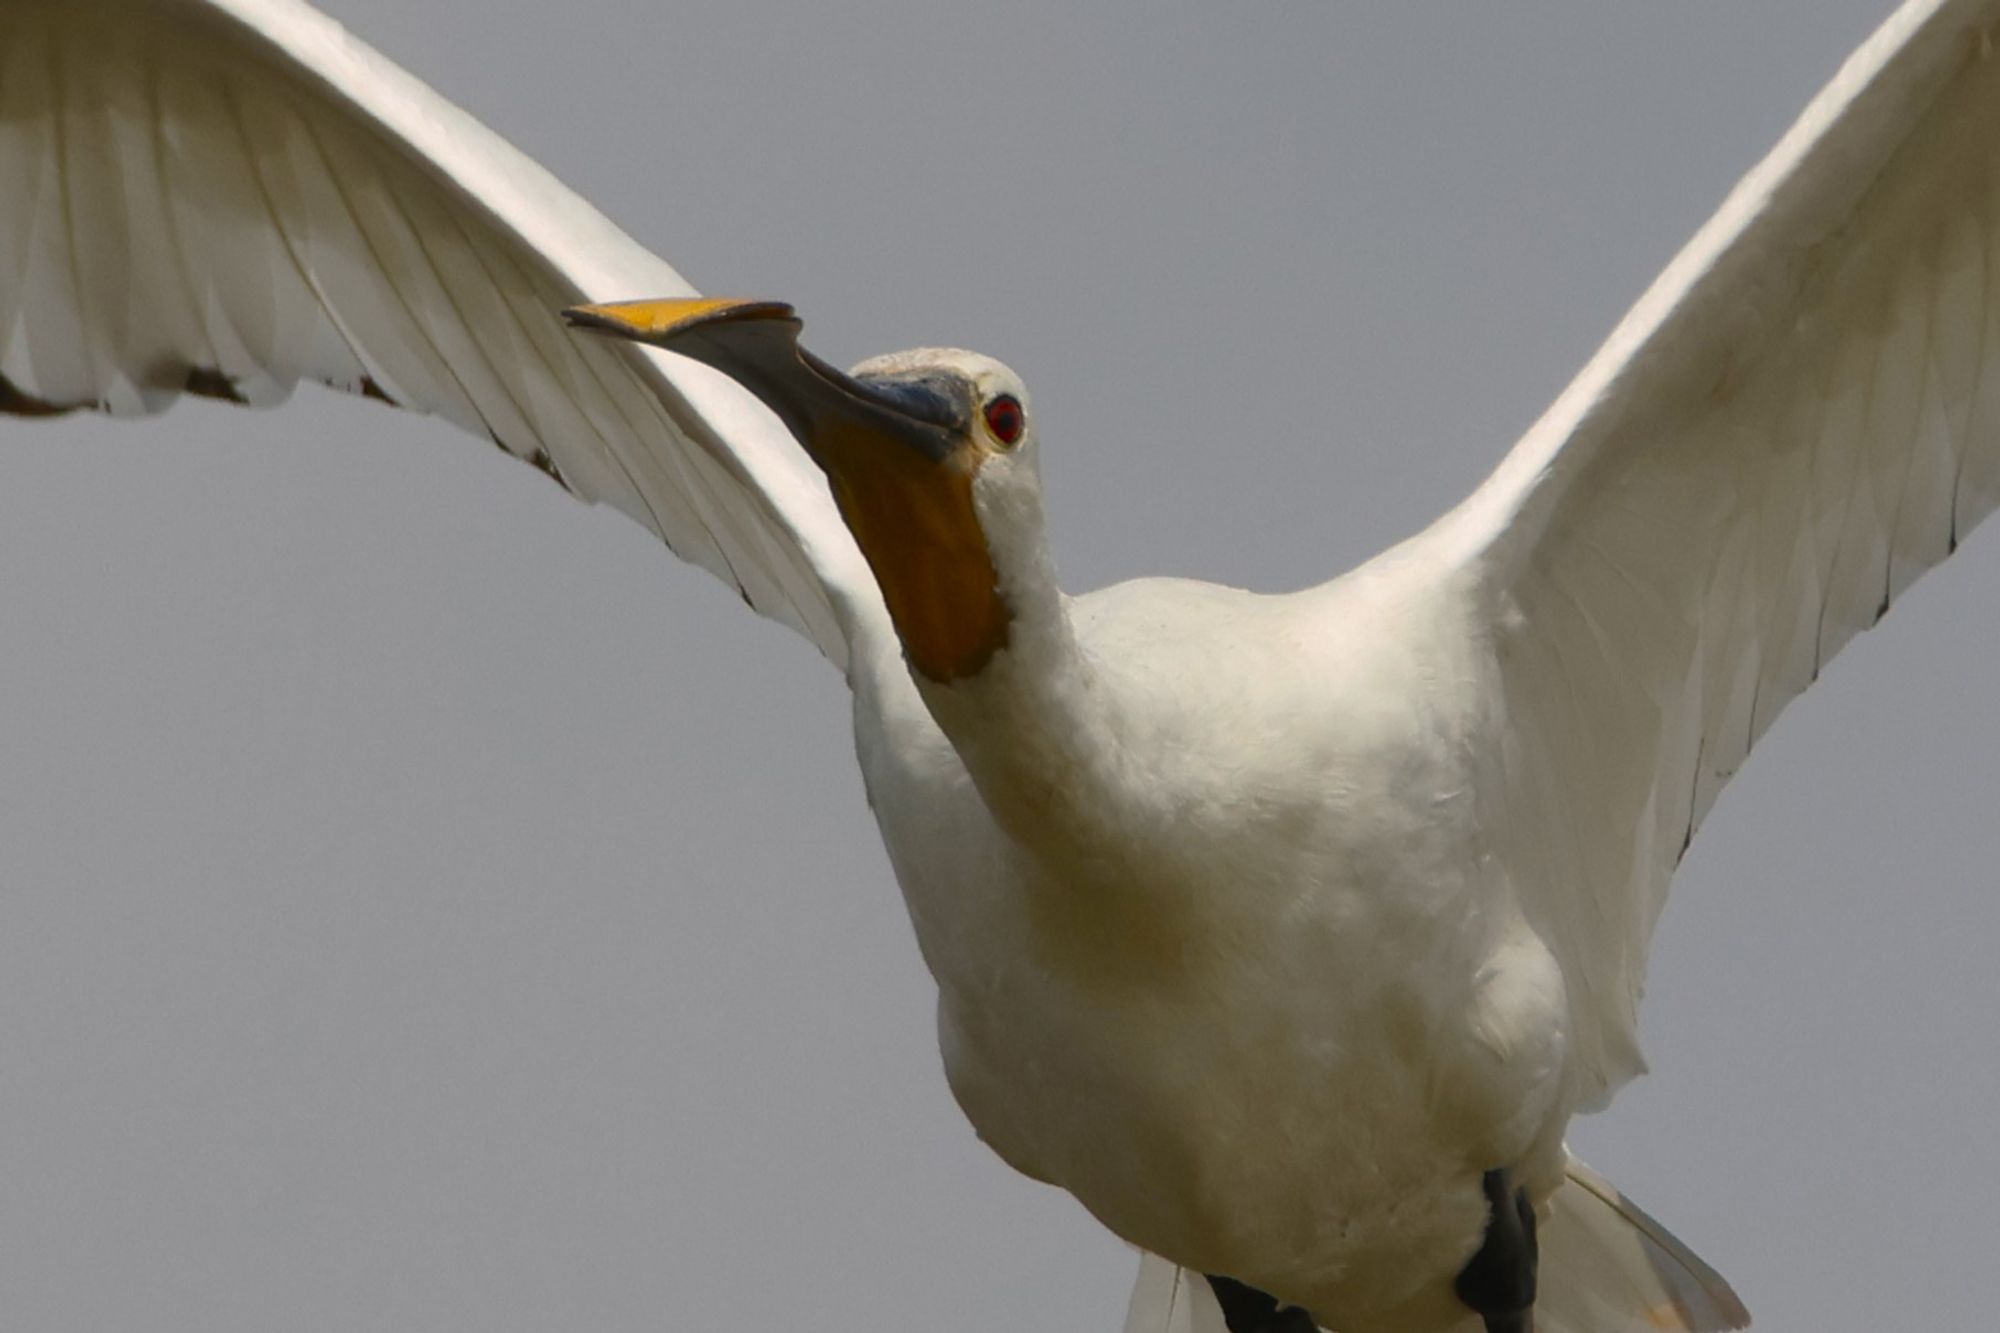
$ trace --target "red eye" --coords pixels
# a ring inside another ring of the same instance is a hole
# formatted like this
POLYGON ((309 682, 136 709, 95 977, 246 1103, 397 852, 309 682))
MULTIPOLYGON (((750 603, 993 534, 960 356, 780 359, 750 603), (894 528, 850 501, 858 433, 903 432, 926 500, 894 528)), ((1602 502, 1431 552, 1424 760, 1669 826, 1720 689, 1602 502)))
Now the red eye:
POLYGON ((1017 443, 1023 434, 1025 422, 1024 411, 1019 401, 1011 395, 1000 395, 987 404, 984 410, 984 419, 991 434, 1003 445, 1011 446, 1017 443))

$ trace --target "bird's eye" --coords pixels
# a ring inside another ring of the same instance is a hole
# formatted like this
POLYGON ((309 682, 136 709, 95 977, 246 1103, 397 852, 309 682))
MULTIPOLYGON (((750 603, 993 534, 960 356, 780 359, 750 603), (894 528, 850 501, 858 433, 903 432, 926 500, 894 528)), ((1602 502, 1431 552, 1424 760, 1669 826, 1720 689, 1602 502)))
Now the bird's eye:
POLYGON ((984 409, 984 418, 988 429, 995 439, 1004 446, 1011 447, 1019 441, 1024 431, 1025 419, 1021 403, 1011 395, 1001 395, 989 402, 984 409))

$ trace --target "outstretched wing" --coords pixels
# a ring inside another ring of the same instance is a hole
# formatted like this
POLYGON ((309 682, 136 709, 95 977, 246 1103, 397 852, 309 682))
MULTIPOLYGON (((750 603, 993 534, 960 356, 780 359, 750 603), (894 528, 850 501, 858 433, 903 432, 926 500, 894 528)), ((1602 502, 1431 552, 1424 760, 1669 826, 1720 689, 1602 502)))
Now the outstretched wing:
POLYGON ((2000 65, 1996 0, 1912 0, 1869 40, 1639 302, 1588 366, 1482 488, 1431 533, 1488 590, 1508 725, 1505 820, 1524 840, 1509 850, 1529 912, 1560 953, 1572 993, 1585 1094, 1600 1100, 1642 1067, 1633 1030, 1647 947, 1675 865, 1718 793, 1763 731, 1853 634, 1874 624, 1915 576, 1945 558, 2000 498, 2000 65))
POLYGON ((643 348, 570 333, 557 313, 577 301, 692 294, 686 281, 511 146, 299 0, 10 0, 0 8, 0 410, 28 417, 89 407, 123 415, 156 412, 183 393, 269 406, 305 378, 442 417, 538 467, 577 496, 615 506, 736 588, 753 607, 800 630, 844 667, 846 610, 872 586, 820 478, 771 416, 707 368, 643 348))

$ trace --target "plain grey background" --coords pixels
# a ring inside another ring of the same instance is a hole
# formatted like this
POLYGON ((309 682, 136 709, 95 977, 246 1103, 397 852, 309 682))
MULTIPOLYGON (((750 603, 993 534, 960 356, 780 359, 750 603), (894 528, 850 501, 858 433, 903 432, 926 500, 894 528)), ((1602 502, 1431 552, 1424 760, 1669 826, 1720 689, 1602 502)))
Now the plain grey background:
MULTIPOLYGON (((852 769, 843 686, 810 649, 608 512, 585 510, 481 442, 366 404, 309 391, 276 415, 188 404, 155 423, 0 424, 0 1324, 31 1330, 1115 1330, 1133 1260, 1062 1195, 1014 1177, 975 1142, 938 1074, 924 977, 852 769)), ((1370 5, 1298 0, 1057 4, 341 0, 338 17, 542 159, 708 291, 795 301, 815 349, 839 362, 914 343, 962 343, 1010 360, 1037 393, 1060 564, 1072 589, 1162 571, 1277 589, 1323 579, 1416 528, 1470 488, 1887 7, 1883 0, 1370 5)), ((1766 1329, 1989 1328, 1997 1220, 1995 903, 2000 537, 1983 533, 1850 650, 1763 744, 1688 858, 1658 942, 1645 1029, 1655 1074, 1575 1133, 1579 1149, 1734 1279, 1766 1329)))

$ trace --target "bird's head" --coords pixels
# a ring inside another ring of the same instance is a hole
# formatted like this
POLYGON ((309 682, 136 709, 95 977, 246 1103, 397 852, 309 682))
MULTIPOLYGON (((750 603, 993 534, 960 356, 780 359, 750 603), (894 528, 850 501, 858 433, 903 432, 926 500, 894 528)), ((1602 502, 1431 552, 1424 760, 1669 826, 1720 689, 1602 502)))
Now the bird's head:
POLYGON ((717 368, 757 396, 779 416, 827 476, 839 510, 874 573, 910 662, 923 677, 942 683, 975 675, 1010 640, 1018 592, 1046 577, 1035 431, 1027 394, 1018 376, 993 358, 955 349, 924 349, 876 357, 843 374, 799 345, 800 320, 782 303, 699 299, 579 306, 564 313, 574 325, 669 349, 717 368))

